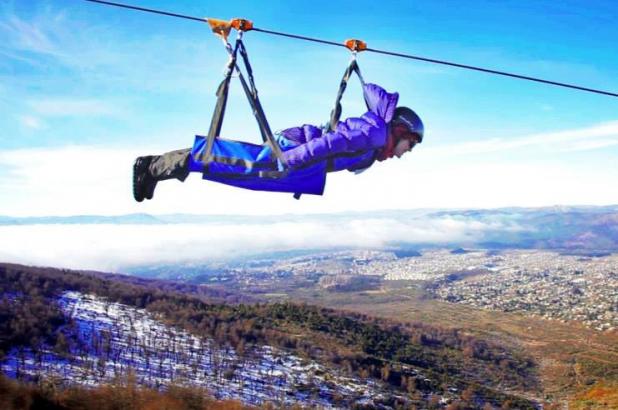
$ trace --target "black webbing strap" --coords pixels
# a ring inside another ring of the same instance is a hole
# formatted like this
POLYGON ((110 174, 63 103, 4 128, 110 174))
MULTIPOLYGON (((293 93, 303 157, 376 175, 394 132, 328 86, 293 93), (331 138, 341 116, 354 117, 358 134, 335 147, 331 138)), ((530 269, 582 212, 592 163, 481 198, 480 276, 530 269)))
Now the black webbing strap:
POLYGON ((256 117, 262 138, 263 142, 268 142, 268 135, 271 134, 270 128, 268 123, 266 120, 260 103, 251 65, 249 61, 247 52, 243 42, 239 43, 239 51, 242 57, 248 79, 248 83, 238 68, 240 81, 247 96, 255 117, 256 117))
POLYGON ((255 84, 253 73, 246 49, 241 40, 237 40, 240 42, 240 53, 242 57, 249 80, 250 88, 249 88, 245 79, 239 69, 239 78, 243 87, 258 123, 264 143, 268 143, 276 157, 282 164, 284 168, 287 166, 280 147, 274 138, 270 127, 260 102, 255 84))
POLYGON ((207 138, 207 143, 204 156, 205 158, 205 168, 212 160, 212 149, 215 138, 219 137, 223 121, 226 107, 230 81, 234 70, 236 66, 236 60, 239 44, 238 40, 230 56, 230 59, 226 67, 226 71, 224 79, 219 86, 216 93, 217 97, 217 102, 213 114, 207 138))
MULTIPOLYGON (((217 91, 218 100, 213 115, 208 135, 207 145, 203 156, 205 159, 205 167, 215 159, 212 155, 212 148, 215 140, 220 134, 226 106, 230 80, 235 69, 238 73, 238 76, 258 124, 263 141, 269 145, 276 157, 282 164, 285 168, 286 164, 281 150, 274 138, 260 102, 255 84, 253 73, 245 46, 240 37, 236 42, 228 63, 225 76, 217 91), (248 83, 237 64, 237 53, 240 51, 250 83, 248 83)), ((260 172, 260 176, 271 177, 283 177, 287 172, 268 171, 270 172, 260 172)))
POLYGON ((341 100, 345 91, 347 87, 347 84, 352 74, 352 73, 356 73, 363 87, 363 96, 365 83, 361 73, 357 62, 354 57, 346 69, 342 78, 336 99, 334 108, 331 112, 330 123, 329 121, 331 131, 334 131, 340 119, 342 111, 341 100))

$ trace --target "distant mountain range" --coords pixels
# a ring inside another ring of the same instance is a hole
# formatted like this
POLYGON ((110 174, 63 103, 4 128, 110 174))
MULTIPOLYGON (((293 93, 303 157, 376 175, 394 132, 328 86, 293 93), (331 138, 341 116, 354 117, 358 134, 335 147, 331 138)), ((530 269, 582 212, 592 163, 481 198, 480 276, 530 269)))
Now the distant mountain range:
POLYGON ((293 222, 330 221, 340 221, 369 218, 395 218, 416 219, 430 215, 435 211, 425 210, 395 210, 393 211, 359 212, 333 213, 329 214, 307 214, 257 215, 210 215, 188 214, 173 214, 153 215, 141 213, 112 216, 92 215, 20 217, 4 216, 0 215, 0 226, 13 225, 58 224, 123 224, 134 225, 179 224, 210 224, 214 223, 223 224, 260 223, 293 222))
POLYGON ((488 231, 483 240, 474 245, 488 249, 515 248, 546 249, 562 250, 568 252, 600 253, 618 251, 618 206, 606 206, 604 207, 562 207, 540 208, 510 208, 490 210, 443 211, 430 214, 434 217, 450 217, 481 222, 489 224, 510 222, 513 226, 521 229, 488 231))

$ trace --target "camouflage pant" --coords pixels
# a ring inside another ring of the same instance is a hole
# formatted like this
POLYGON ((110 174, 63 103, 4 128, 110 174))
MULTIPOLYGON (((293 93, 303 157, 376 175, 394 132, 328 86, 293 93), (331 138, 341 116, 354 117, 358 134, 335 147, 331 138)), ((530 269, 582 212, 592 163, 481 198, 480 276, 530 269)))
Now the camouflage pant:
POLYGON ((156 156, 152 159, 149 168, 149 172, 155 180, 160 181, 170 179, 177 179, 181 181, 185 180, 189 174, 188 165, 189 155, 192 149, 189 148, 168 152, 162 155, 156 156))

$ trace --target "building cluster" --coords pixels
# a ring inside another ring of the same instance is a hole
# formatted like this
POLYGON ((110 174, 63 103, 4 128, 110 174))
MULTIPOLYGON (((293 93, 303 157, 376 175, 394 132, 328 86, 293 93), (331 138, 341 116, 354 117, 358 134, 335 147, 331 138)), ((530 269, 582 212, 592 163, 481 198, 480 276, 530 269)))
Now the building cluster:
MULTIPOLYGON (((272 270, 285 272, 295 275, 303 275, 316 273, 327 275, 350 274, 362 274, 366 271, 370 272, 375 267, 391 263, 397 260, 396 256, 391 252, 386 251, 364 250, 346 251, 318 253, 300 257, 285 259, 274 262, 269 269, 272 270)), ((378 275, 378 273, 369 273, 373 275, 378 275)))
POLYGON ((386 280, 436 280, 452 272, 480 267, 492 266, 492 261, 500 258, 487 256, 486 252, 471 252, 463 254, 454 254, 447 250, 433 250, 425 252, 420 256, 416 257, 397 258, 392 251, 384 251, 353 250, 349 251, 329 252, 279 260, 268 265, 262 265, 256 268, 242 268, 242 274, 268 273, 273 277, 277 272, 292 276, 310 275, 314 274, 323 275, 369 275, 382 277, 386 280))
POLYGON ((413 280, 433 283, 434 292, 437 297, 450 302, 466 304, 481 308, 538 315, 553 320, 578 321, 598 330, 618 330, 618 254, 594 257, 566 255, 555 252, 539 250, 507 250, 498 252, 482 250, 466 251, 462 250, 435 249, 423 251, 421 256, 397 258, 392 251, 364 251, 360 250, 318 253, 303 256, 274 260, 254 266, 247 266, 229 273, 235 277, 230 279, 253 287, 263 284, 289 283, 295 278, 303 278, 317 282, 322 276, 339 275, 372 275, 388 280, 413 280))
POLYGON ((449 276, 442 277, 435 289, 435 293, 438 297, 451 302, 468 304, 477 307, 504 311, 524 312, 553 320, 570 321, 578 321, 598 330, 611 331, 618 329, 618 255, 591 258, 578 256, 562 255, 553 252, 537 251, 510 251, 491 258, 487 272, 481 274, 449 280, 449 276))
POLYGON ((501 258, 500 256, 492 256, 483 251, 479 252, 453 253, 452 251, 442 249, 436 250, 426 251, 419 257, 397 259, 386 263, 375 262, 358 269, 358 273, 363 274, 378 274, 383 276, 385 280, 411 280, 432 281, 439 280, 453 273, 458 273, 473 272, 479 270, 487 270, 494 269, 499 262, 501 258))

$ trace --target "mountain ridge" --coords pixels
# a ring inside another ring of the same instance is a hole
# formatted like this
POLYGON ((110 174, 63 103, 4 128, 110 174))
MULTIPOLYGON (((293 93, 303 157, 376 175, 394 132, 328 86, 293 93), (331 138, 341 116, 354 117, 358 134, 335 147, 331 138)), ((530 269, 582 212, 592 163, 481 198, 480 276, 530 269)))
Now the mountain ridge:
POLYGON ((327 213, 303 214, 286 213, 277 215, 273 214, 256 215, 246 214, 191 214, 179 213, 161 214, 135 213, 115 215, 103 215, 91 214, 61 216, 57 215, 39 216, 20 216, 0 215, 0 225, 55 224, 100 224, 104 223, 119 224, 161 224, 184 223, 206 223, 224 220, 228 222, 254 220, 293 220, 327 218, 350 218, 369 217, 373 218, 423 216, 475 216, 509 214, 518 214, 545 213, 562 214, 573 212, 596 214, 618 213, 618 204, 613 205, 570 205, 564 206, 560 205, 544 207, 525 207, 481 208, 457 208, 449 209, 435 208, 378 210, 370 211, 351 211, 327 213))

